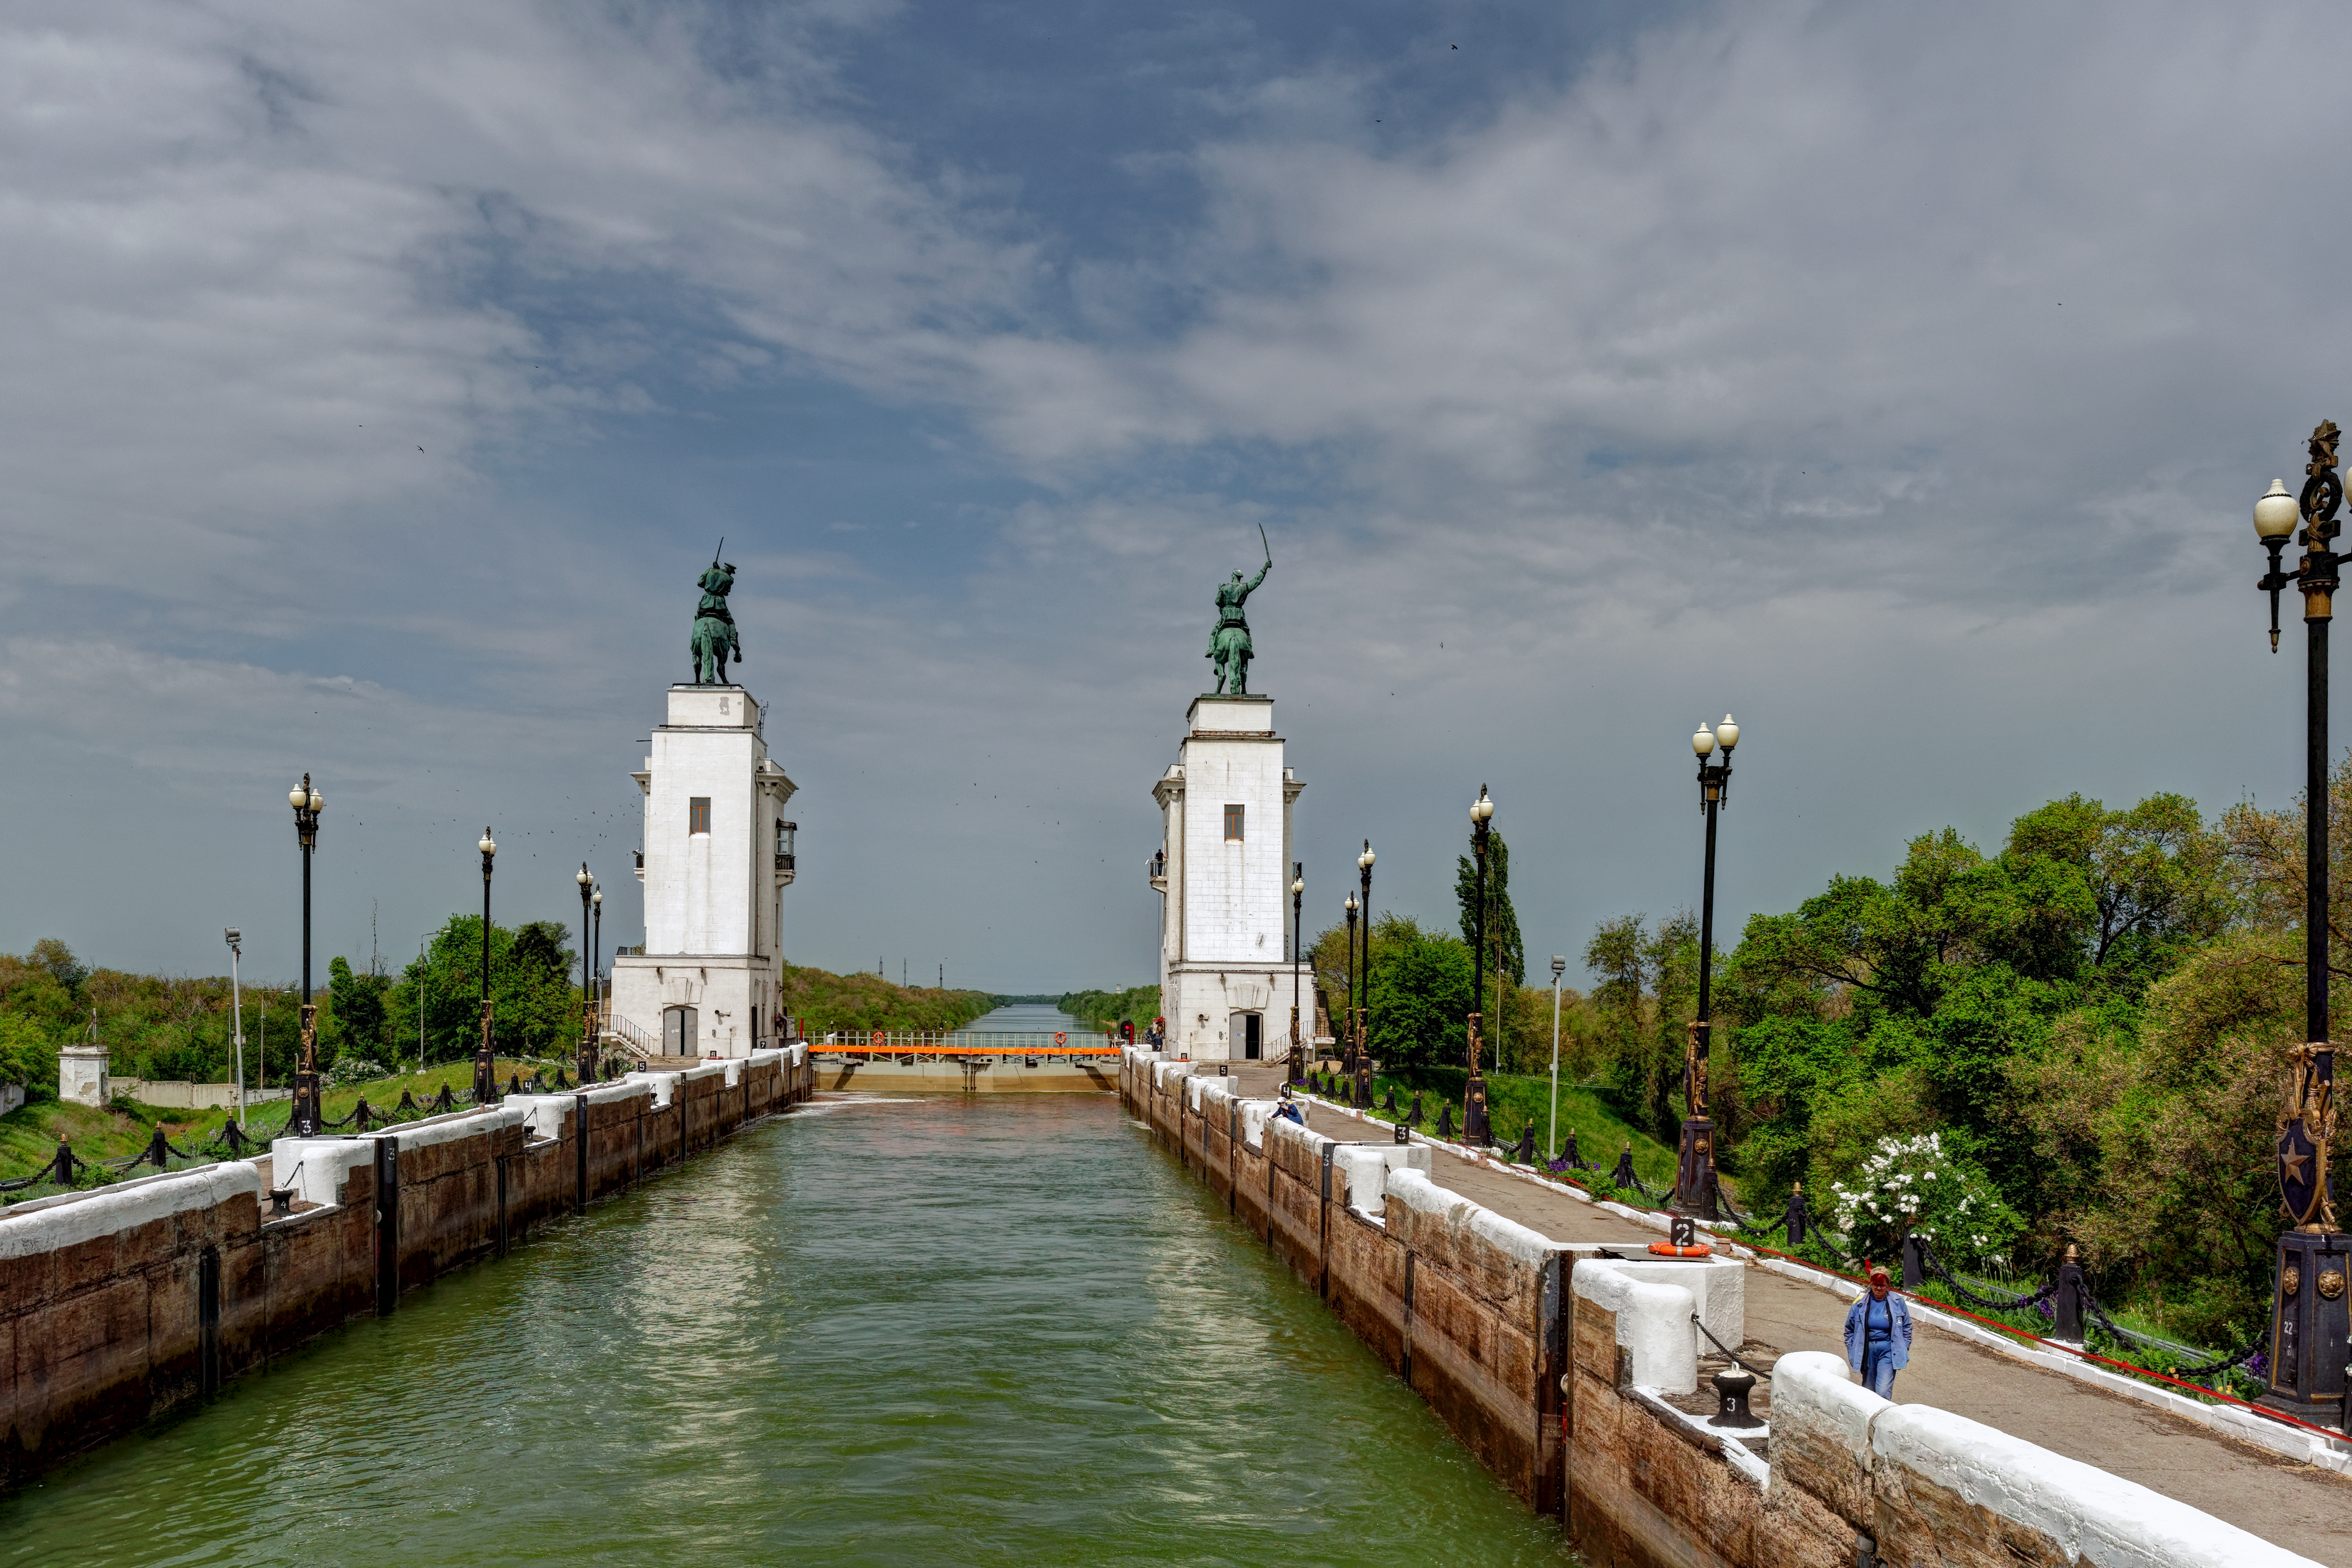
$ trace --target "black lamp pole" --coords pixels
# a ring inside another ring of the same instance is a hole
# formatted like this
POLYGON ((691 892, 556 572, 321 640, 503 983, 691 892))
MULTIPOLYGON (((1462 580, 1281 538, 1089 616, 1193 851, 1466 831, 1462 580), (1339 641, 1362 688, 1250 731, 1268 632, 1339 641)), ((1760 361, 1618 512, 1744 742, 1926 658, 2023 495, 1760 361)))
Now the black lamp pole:
POLYGON ((289 794, 294 812, 302 866, 302 938, 299 1050, 289 1122, 291 1136, 314 1137, 323 1131, 316 1048, 316 1013, 311 986, 311 872, 315 841, 324 801, 306 772, 299 786, 289 794))
POLYGON ((582 995, 583 1017, 583 1031, 578 1056, 579 1076, 583 1083, 589 1081, 592 1074, 591 1060, 596 1025, 595 1005, 591 993, 594 962, 589 936, 593 881, 584 860, 574 878, 583 901, 583 915, 581 960, 583 975, 582 995))
POLYGON ((1711 729, 1703 724, 1693 736, 1706 828, 1697 1007, 1687 1038, 1685 1078, 1687 1112, 1681 1131, 1675 1187, 1671 1205, 1675 1211, 1711 1220, 1717 1218, 1717 1195, 1707 1080, 1711 1036, 1711 963, 1717 815, 1727 792, 1731 753, 1740 738, 1738 723, 1727 714, 1720 726, 1711 729), (1707 760, 1720 746, 1722 761, 1707 760))
POLYGON ((600 885, 594 889, 592 897, 592 975, 595 989, 593 1015, 588 1072, 583 1074, 583 1082, 595 1069, 600 1053, 596 1045, 601 1037, 602 1013, 601 908, 604 898, 600 885))
POLYGON ((1467 1077, 1465 1110, 1465 1142, 1473 1147, 1483 1147, 1490 1138, 1487 1108, 1487 1089, 1483 1076, 1482 1006, 1484 976, 1483 966, 1486 912, 1486 886, 1491 818, 1495 806, 1483 784, 1480 796, 1471 808, 1475 878, 1474 907, 1474 984, 1466 1031, 1467 1077))
POLYGON ((497 1103, 500 1096, 495 1079, 493 1047, 493 1005, 490 994, 491 936, 491 884, 493 861, 497 847, 487 826, 477 847, 480 850, 483 888, 483 917, 479 1010, 479 1037, 475 1059, 474 1095, 477 1104, 497 1103))
POLYGON ((1370 927, 1370 890, 1375 857, 1367 838, 1359 860, 1362 910, 1362 963, 1358 968, 1358 999, 1354 1018, 1356 1052, 1360 1066, 1368 1050, 1369 999, 1370 927))
POLYGON ((2306 696, 2306 1024, 2304 1042, 2294 1050, 2294 1100, 2277 1139, 2278 1176, 2285 1215, 2293 1227, 2279 1240, 2268 1392, 2263 1399, 2309 1419, 2325 1414, 2352 1421, 2346 1395, 2348 1300, 2342 1281, 2352 1269, 2352 1239, 2340 1233, 2328 1188, 2328 1155, 2333 1135, 2333 1049, 2329 1038, 2328 629, 2341 557, 2332 550, 2344 489, 2336 469, 2339 430, 2324 420, 2309 438, 2305 484, 2294 498, 2277 481, 2254 507, 2253 524, 2270 556, 2271 570, 2256 585, 2270 595, 2272 649, 2277 651, 2279 594, 2291 585, 2304 594, 2307 644, 2306 696), (2305 551, 2293 572, 2282 569, 2280 553, 2299 520, 2305 551))
MULTIPOLYGON (((1357 930, 1360 905, 1355 894, 1350 892, 1344 900, 1349 972, 1347 994, 1344 1010, 1349 1016, 1354 1012, 1354 999, 1360 975, 1360 965, 1358 953, 1357 930)), ((1343 1035, 1351 1028, 1350 1019, 1343 1019, 1339 1026, 1343 1035)))
POLYGON ((1291 1011, 1287 1076, 1295 1082, 1303 1073, 1303 1043, 1301 1034, 1301 952, 1304 884, 1302 863, 1294 862, 1294 880, 1291 887, 1294 912, 1293 951, 1294 998, 1291 1011))

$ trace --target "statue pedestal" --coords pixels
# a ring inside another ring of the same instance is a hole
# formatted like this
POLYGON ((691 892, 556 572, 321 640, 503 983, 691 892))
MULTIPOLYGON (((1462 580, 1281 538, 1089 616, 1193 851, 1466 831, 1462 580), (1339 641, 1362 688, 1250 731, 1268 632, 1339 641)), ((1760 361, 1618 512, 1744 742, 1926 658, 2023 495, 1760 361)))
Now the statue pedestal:
POLYGON ((1278 1060, 1291 1049, 1284 1019, 1297 1006, 1305 1027, 1306 1009, 1316 1001, 1311 974, 1291 962, 1292 805, 1303 787, 1284 763, 1284 740, 1275 731, 1271 698, 1202 696, 1192 701, 1177 760, 1152 786, 1163 816, 1161 853, 1151 859, 1152 885, 1163 898, 1160 951, 1160 995, 1171 1051, 1197 1061, 1278 1060))
POLYGON ((110 1052, 104 1046, 84 1043, 64 1047, 60 1052, 58 1094, 62 1101, 102 1107, 110 1100, 110 1052))

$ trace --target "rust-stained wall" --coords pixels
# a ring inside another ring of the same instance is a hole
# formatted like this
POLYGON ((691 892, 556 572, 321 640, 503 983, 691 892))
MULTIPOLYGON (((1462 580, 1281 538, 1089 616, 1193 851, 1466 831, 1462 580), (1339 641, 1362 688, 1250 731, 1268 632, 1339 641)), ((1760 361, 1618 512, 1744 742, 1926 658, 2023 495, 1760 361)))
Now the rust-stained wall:
POLYGON ((587 1134, 585 1201, 607 1196, 755 1118, 810 1098, 812 1069, 779 1054, 655 1081, 632 1080, 563 1096, 529 1097, 526 1121, 511 1109, 442 1118, 357 1138, 310 1141, 299 1148, 320 1151, 312 1184, 289 1173, 306 1198, 291 1215, 268 1215, 263 1163, 231 1162, 0 1211, 0 1487, 16 1484, 357 1316, 379 1310, 379 1242, 390 1247, 400 1291, 524 1240, 532 1228, 583 1205, 580 1136, 587 1134), (381 1144, 395 1148, 396 1194, 377 1192, 381 1144))

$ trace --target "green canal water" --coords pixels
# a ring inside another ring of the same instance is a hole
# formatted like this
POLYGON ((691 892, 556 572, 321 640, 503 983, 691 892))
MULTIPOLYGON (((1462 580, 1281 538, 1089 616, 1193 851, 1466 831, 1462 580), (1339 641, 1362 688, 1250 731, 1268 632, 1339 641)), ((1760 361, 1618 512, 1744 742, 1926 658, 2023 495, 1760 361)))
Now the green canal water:
POLYGON ((1108 1096, 980 1097, 820 1103, 756 1127, 638 1191, 543 1230, 525 1247, 407 1296, 393 1319, 360 1322, 0 1502, 0 1562, 67 1565, 561 1563, 1471 1563, 1488 1568, 1569 1560, 1558 1533, 1504 1492, 1426 1410, 1108 1096))

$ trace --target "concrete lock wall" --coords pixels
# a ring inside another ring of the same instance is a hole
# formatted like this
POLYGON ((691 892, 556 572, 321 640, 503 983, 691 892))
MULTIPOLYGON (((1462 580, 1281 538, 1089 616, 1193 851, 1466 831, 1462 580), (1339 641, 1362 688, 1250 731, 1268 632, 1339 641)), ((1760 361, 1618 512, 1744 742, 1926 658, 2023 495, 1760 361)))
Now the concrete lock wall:
POLYGON ((1770 1426, 1750 1446, 1667 1403, 1697 1388, 1698 1321, 1727 1344, 1744 1343, 1745 1263, 1608 1257, 1601 1243, 1556 1242, 1434 1184, 1426 1144, 1342 1143, 1273 1115, 1276 1101, 1244 1100, 1215 1068, 1130 1048, 1120 1062, 1121 1099, 1418 1394, 1482 1461, 1531 1507, 1558 1518, 1594 1568, 1850 1568, 1864 1547, 1889 1568, 2088 1563, 2109 1568, 2308 1564, 2306 1560, 2168 1498, 1964 1418, 1923 1405, 1893 1405, 1853 1384, 1840 1357, 1804 1352, 1781 1356, 1771 1381, 1770 1426))
POLYGON ((677 1072, 640 1074, 572 1093, 509 1097, 501 1104, 349 1137, 278 1141, 268 1159, 222 1163, 18 1205, 0 1213, 0 1484, 13 1485, 358 1316, 391 1310, 402 1292, 524 1241, 534 1226, 625 1188, 755 1119, 810 1098, 814 1085, 804 1049, 796 1046, 677 1072), (293 1213, 271 1214, 270 1188, 290 1192, 293 1213))

